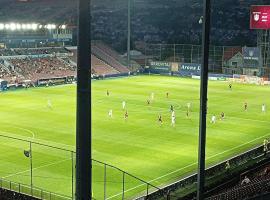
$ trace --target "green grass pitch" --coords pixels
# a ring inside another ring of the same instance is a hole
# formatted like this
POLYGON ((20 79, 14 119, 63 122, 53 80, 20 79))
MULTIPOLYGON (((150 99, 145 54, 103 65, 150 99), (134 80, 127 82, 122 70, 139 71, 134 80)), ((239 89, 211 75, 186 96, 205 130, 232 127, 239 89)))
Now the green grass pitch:
MULTIPOLYGON (((197 167, 197 154, 199 114, 199 80, 159 76, 136 76, 136 77, 112 79, 92 82, 93 101, 92 105, 93 143, 93 158, 118 167, 154 185, 159 186, 175 181, 182 177, 195 171, 197 167), (176 114, 176 126, 172 128, 169 109, 170 105, 174 106, 176 114), (126 101, 126 106, 129 114, 128 119, 124 120, 124 111, 122 107, 122 101, 126 101), (186 106, 190 101, 192 113, 186 118, 186 106), (154 93, 154 99, 149 106, 146 102, 152 92, 154 93), (160 113, 163 118, 163 123, 160 127, 157 118, 160 113), (113 109, 113 118, 108 117, 108 113, 109 109, 113 109), (108 89, 111 95, 105 94, 108 89), (168 91, 169 97, 165 97, 168 91)), ((262 86, 234 84, 231 92, 228 87, 228 82, 217 82, 209 81, 207 140, 207 165, 219 162, 262 143, 264 138, 270 137, 270 110, 265 113, 261 113, 261 106, 264 102, 270 109, 270 86, 262 86), (217 124, 211 124, 210 119, 214 113, 217 117, 217 124), (225 112, 225 119, 220 121, 219 117, 221 112, 225 112), (244 111, 244 102, 248 102, 248 110, 244 111)), ((46 88, 34 88, 0 93, 0 134, 34 141, 74 150, 75 140, 75 123, 76 85, 66 85, 46 88), (52 101, 52 109, 48 108, 48 100, 52 101)), ((33 144, 33 182, 34 186, 65 195, 71 196, 72 180, 72 169, 70 153, 33 144)), ((29 159, 23 155, 23 150, 29 149, 28 143, 0 137, 1 141, 0 150, 0 177, 6 179, 27 184, 30 184, 29 159)), ((113 169, 107 168, 107 187, 106 198, 111 199, 121 199, 122 183, 122 174, 113 169)), ((93 167, 93 194, 96 199, 103 199, 103 189, 104 183, 103 166, 95 163, 93 167)), ((125 187, 127 199, 147 188, 139 182, 127 176, 125 187)))

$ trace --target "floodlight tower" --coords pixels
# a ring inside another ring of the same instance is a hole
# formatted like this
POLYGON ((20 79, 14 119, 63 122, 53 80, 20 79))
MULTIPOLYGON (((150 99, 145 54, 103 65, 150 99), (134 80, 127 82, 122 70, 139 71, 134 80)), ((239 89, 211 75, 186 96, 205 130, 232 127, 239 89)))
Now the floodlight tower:
POLYGON ((270 75, 270 30, 266 30, 268 29, 264 30, 257 30, 257 45, 261 50, 261 65, 264 70, 262 75, 270 75))
POLYGON ((130 53, 131 43, 130 45, 131 41, 131 0, 128 0, 128 20, 127 35, 127 63, 129 69, 130 67, 130 53))
MULTIPOLYGON (((250 15, 250 28, 252 29, 256 29, 257 31, 257 45, 260 49, 261 51, 260 66, 261 75, 264 76, 270 76, 270 5, 265 5, 261 4, 263 5, 255 5, 251 6, 250 15)), ((264 1, 261 2, 264 3, 264 1)))

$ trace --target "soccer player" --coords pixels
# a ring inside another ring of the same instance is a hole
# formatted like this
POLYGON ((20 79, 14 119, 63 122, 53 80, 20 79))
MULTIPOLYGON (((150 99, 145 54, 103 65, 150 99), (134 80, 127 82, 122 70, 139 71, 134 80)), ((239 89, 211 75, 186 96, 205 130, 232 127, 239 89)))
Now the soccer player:
POLYGON ((248 105, 246 101, 244 104, 244 110, 247 111, 248 105))
POLYGON ((224 120, 225 116, 224 112, 221 112, 221 118, 219 119, 224 120))
POLYGON ((163 122, 162 120, 162 116, 159 114, 158 118, 158 122, 160 125, 161 126, 163 122))
POLYGON ((126 110, 124 117, 125 120, 129 119, 128 118, 128 111, 126 110))
POLYGON ((189 110, 187 109, 186 113, 186 117, 189 117, 189 110))
POLYGON ((171 118, 171 122, 172 122, 171 124, 174 128, 175 126, 176 116, 175 118, 174 114, 171 118))
POLYGON ((191 104, 192 103, 187 103, 188 112, 189 110, 190 112, 191 104))
POLYGON ((228 172, 230 169, 231 168, 229 160, 225 163, 225 170, 228 172))
POLYGON ((167 99, 169 97, 169 93, 167 91, 166 95, 167 99))
POLYGON ((172 104, 170 107, 170 111, 173 112, 174 110, 174 108, 172 104))
POLYGON ((216 116, 214 114, 211 119, 211 123, 215 124, 216 122, 216 116))
POLYGON ((154 98, 154 92, 152 92, 151 95, 151 99, 153 102, 154 98))
POLYGON ((262 104, 262 112, 265 113, 266 111, 266 105, 264 104, 262 104))
POLYGON ((264 154, 266 154, 268 150, 268 141, 269 140, 265 139, 264 138, 263 147, 264 154))
POLYGON ((108 113, 109 117, 112 118, 113 112, 111 108, 108 113))
POLYGON ((173 110, 171 114, 172 117, 175 117, 175 111, 173 110))
POLYGON ((126 102, 124 100, 122 103, 122 109, 124 110, 126 107, 126 102))
POLYGON ((232 85, 233 84, 229 83, 229 89, 232 90, 232 85))
POLYGON ((50 99, 48 99, 47 103, 47 107, 50 109, 52 109, 52 103, 50 99))

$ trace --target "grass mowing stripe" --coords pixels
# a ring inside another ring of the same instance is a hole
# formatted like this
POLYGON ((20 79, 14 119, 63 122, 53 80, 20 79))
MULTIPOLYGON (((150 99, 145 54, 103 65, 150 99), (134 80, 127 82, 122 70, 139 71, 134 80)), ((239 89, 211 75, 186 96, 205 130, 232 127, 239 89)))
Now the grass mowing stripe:
MULTIPOLYGON (((92 85, 92 109, 93 157, 122 169, 145 180, 152 180, 170 173, 170 175, 152 182, 156 185, 162 185, 173 182, 179 178, 194 172, 195 168, 193 163, 197 162, 199 95, 200 81, 176 77, 152 76, 138 76, 129 78, 95 81, 92 85), (176 108, 176 126, 172 129, 169 109, 172 103, 176 108), (126 101, 129 114, 128 120, 124 121, 124 112, 121 105, 123 100, 126 101), (154 103, 147 107, 146 101, 152 92, 156 93, 154 103), (192 103, 191 114, 187 119, 185 111, 188 102, 192 103), (157 121, 157 115, 161 112, 164 123, 160 127, 157 121), (113 108, 113 119, 108 118, 108 110, 113 108), (110 90, 110 96, 106 95, 106 90, 110 90), (182 171, 171 173, 184 167, 182 171), (165 98, 168 91, 170 98, 165 98)), ((209 81, 209 115, 225 112, 225 121, 218 120, 216 124, 211 124, 207 120, 207 155, 212 158, 206 162, 208 166, 219 162, 242 152, 256 145, 263 143, 259 140, 269 132, 270 111, 261 115, 261 106, 264 102, 268 107, 270 103, 269 95, 270 87, 251 85, 233 84, 233 90, 228 90, 228 83, 209 81), (244 113, 243 108, 244 102, 248 102, 248 111, 244 113)), ((35 88, 0 93, 0 107, 2 115, 0 115, 0 131, 4 131, 6 135, 13 135, 31 140, 32 134, 23 130, 16 129, 15 126, 31 130, 35 135, 34 141, 74 150, 75 145, 76 117, 76 85, 68 85, 59 87, 35 88), (53 110, 46 109, 48 98, 52 102, 53 110)), ((28 144, 22 144, 18 142, 10 142, 1 138, 2 144, 0 150, 4 153, 0 154, 1 166, 0 177, 5 176, 28 169, 29 161, 23 157, 22 150, 28 148, 28 144)), ((67 161, 58 166, 50 166, 35 171, 35 175, 41 177, 52 176, 58 179, 48 183, 41 178, 35 178, 35 185, 50 191, 56 191, 64 195, 70 195, 71 187, 69 182, 71 163, 67 161)), ((36 153, 34 164, 38 166, 68 158, 70 155, 35 145, 34 149, 36 153)), ((108 176, 107 197, 117 194, 121 191, 121 177, 117 172, 110 170, 108 176)), ((96 199, 103 199, 103 168, 95 165, 94 174, 94 194, 96 199)), ((140 183, 129 180, 126 184, 127 199, 141 192, 140 183), (128 189, 135 187, 132 191, 128 189)), ((14 176, 10 180, 28 184, 28 177, 14 176)), ((122 199, 118 195, 115 199, 122 199)))
MULTIPOLYGON (((62 163, 66 161, 71 160, 70 158, 68 159, 64 159, 60 161, 58 161, 48 164, 33 168, 32 170, 34 171, 35 170, 50 166, 56 165, 62 163)), ((31 170, 31 169, 27 169, 29 170, 26 170, 12 174, 2 177, 4 179, 14 176, 28 172, 32 171, 31 170)))
MULTIPOLYGON (((257 138, 251 141, 247 142, 243 144, 232 148, 227 150, 214 155, 207 158, 206 159, 206 160, 210 160, 210 159, 222 154, 226 153, 233 150, 246 145, 255 141, 259 139, 265 138, 265 137, 270 135, 270 133, 269 133, 265 135, 257 138)), ((149 181, 147 182, 150 183, 151 183, 165 177, 180 171, 195 165, 199 163, 197 162, 190 164, 186 166, 176 170, 169 173, 156 178, 149 181)), ((142 184, 140 185, 139 185, 135 187, 131 188, 127 190, 124 191, 127 192, 128 192, 133 190, 146 184, 142 184)), ((111 199, 117 196, 122 195, 122 191, 121 193, 116 194, 106 199, 111 199)))

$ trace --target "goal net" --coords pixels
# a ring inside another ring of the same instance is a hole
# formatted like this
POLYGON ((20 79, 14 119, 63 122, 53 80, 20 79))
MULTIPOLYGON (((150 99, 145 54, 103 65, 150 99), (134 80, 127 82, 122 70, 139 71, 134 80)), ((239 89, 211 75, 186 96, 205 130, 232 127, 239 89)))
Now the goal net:
POLYGON ((263 85, 268 84, 269 81, 264 78, 256 76, 241 75, 235 74, 233 76, 233 82, 244 83, 248 84, 252 84, 263 85))

